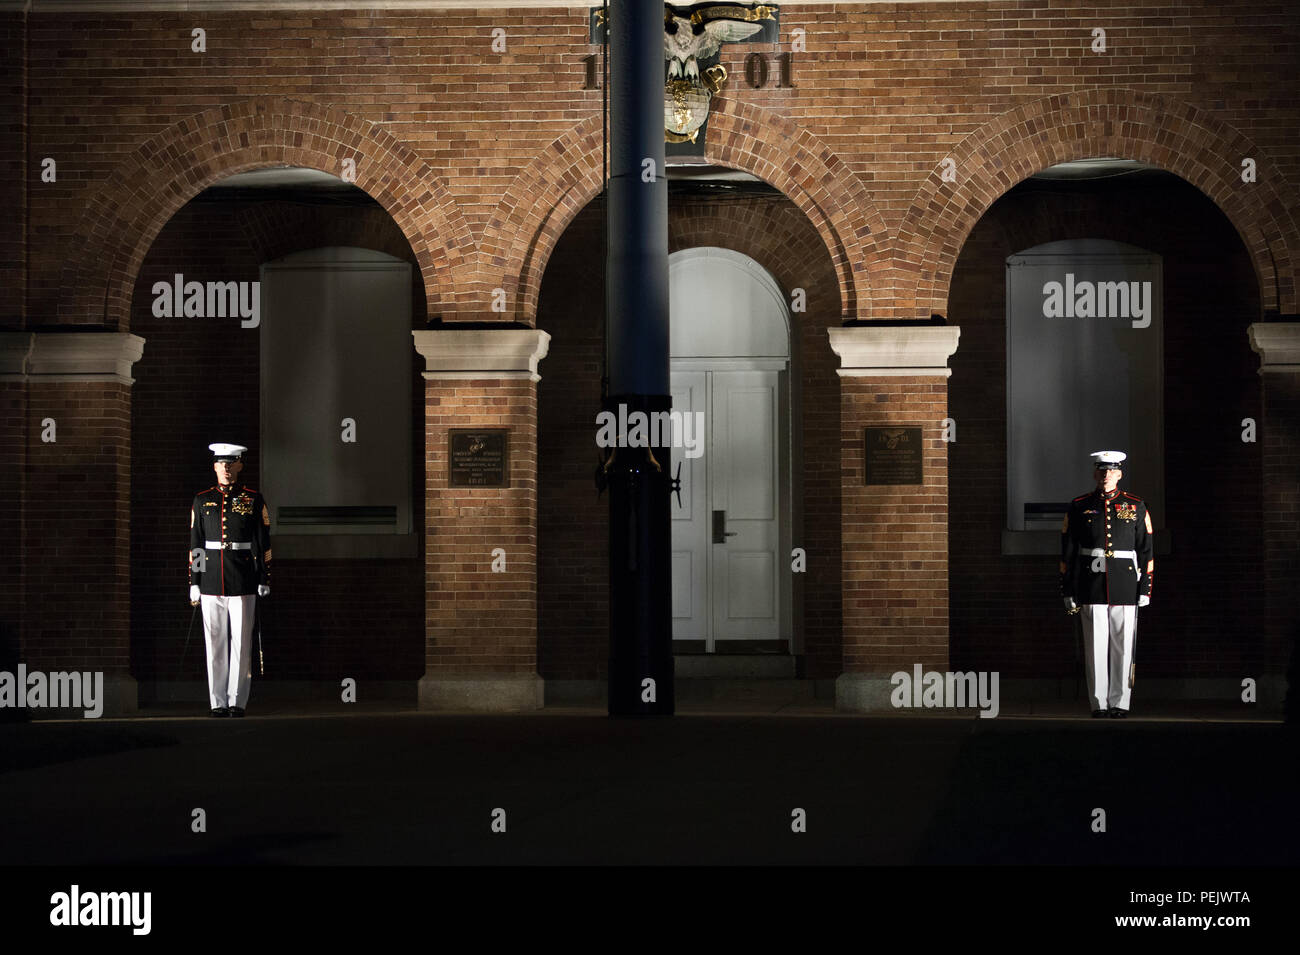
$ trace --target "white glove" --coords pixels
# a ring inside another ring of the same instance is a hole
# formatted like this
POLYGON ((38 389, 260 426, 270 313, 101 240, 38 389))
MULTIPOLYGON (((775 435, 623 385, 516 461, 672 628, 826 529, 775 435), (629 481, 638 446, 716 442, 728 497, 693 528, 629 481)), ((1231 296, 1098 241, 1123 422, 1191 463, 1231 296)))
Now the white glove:
POLYGON ((1150 596, 1143 595, 1139 597, 1138 607, 1145 607, 1149 605, 1150 601, 1150 596))
POLYGON ((269 586, 263 585, 259 585, 257 592, 259 597, 265 597, 269 596, 270 592, 269 586))
POLYGON ((190 603, 197 603, 200 599, 200 587, 197 585, 191 585, 189 589, 190 603))
POLYGON ((1063 597, 1065 608, 1068 612, 1073 613, 1076 609, 1077 606, 1074 598, 1070 597, 1063 597))

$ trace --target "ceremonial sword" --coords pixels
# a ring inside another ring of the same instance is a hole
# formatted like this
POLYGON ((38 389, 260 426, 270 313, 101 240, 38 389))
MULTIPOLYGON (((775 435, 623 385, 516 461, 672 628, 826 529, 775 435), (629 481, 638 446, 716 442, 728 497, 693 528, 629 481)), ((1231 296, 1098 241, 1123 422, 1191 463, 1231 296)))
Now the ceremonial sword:
POLYGON ((192 635, 193 625, 199 604, 195 603, 193 607, 190 624, 187 633, 180 665, 180 673, 184 673, 184 665, 189 643, 192 635))
POLYGON ((1128 685, 1131 690, 1134 686, 1136 669, 1136 639, 1138 612, 1139 607, 1135 605, 1134 610, 1134 629, 1132 641, 1132 649, 1128 685))
POLYGON ((259 676, 264 676, 264 663, 262 643, 262 635, 263 613, 261 606, 261 601, 268 598, 258 597, 257 627, 258 650, 259 656, 259 676))

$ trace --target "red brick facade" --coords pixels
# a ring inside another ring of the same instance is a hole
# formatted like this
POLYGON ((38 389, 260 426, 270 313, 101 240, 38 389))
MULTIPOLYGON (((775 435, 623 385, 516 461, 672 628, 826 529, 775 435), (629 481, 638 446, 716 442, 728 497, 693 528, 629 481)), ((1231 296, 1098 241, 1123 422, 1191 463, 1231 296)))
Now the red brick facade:
POLYGON ((843 668, 846 673, 872 672, 885 674, 920 663, 927 669, 948 669, 948 612, 947 445, 942 436, 942 423, 947 415, 947 380, 940 376, 902 375, 885 377, 853 377, 842 380, 843 606, 843 668), (866 485, 864 429, 912 426, 921 423, 923 484, 911 486, 866 485))
MULTIPOLYGON (((600 394, 601 91, 582 89, 589 8, 138 11, 28 10, 0 7, 0 196, 11 211, 0 225, 0 326, 6 334, 0 376, 0 533, 18 543, 20 571, 0 585, 0 626, 30 665, 95 665, 148 682, 174 673, 188 612, 179 595, 184 505, 212 475, 200 450, 227 427, 257 446, 257 340, 152 317, 146 290, 159 273, 212 270, 228 280, 253 280, 262 261, 330 243, 383 250, 413 263, 414 329, 514 324, 551 334, 539 381, 503 377, 415 379, 418 557, 364 563, 354 594, 339 586, 356 569, 343 561, 286 561, 276 572, 279 678, 330 682, 349 675, 407 682, 444 674, 594 681, 604 675, 604 506, 595 502, 591 417, 600 394), (343 213, 263 202, 189 203, 206 188, 237 172, 286 163, 343 175, 347 160, 377 207, 343 213), (130 386, 103 373, 43 380, 22 356, 23 342, 72 332, 135 333, 147 342, 130 386), (517 480, 502 491, 446 487, 448 427, 508 425, 517 480), (489 556, 465 556, 480 545, 507 549, 507 573, 491 574, 489 556), (94 495, 91 532, 68 501, 94 495), (43 418, 58 420, 58 443, 41 442, 43 418), (191 52, 193 28, 206 30, 206 53, 191 52), (505 29, 506 53, 492 52, 492 29, 505 29), (41 181, 44 159, 56 160, 57 181, 41 181), (215 415, 202 395, 229 393, 215 415)), ((781 43, 724 46, 731 83, 714 101, 705 140, 708 161, 757 175, 784 199, 672 199, 670 249, 719 245, 753 257, 785 291, 806 290, 791 362, 800 386, 802 517, 810 573, 796 582, 803 676, 826 678, 922 665, 990 668, 1028 679, 1067 676, 1071 662, 1040 636, 1058 625, 1052 563, 999 554, 1005 447, 1005 257, 1037 243, 1068 237, 1114 238, 1157 251, 1166 259, 1166 463, 1172 554, 1158 559, 1157 598, 1175 597, 1143 624, 1144 664, 1171 678, 1223 678, 1282 672, 1295 622, 1289 599, 1295 525, 1295 373, 1280 366, 1260 380, 1246 329, 1262 319, 1296 322, 1300 242, 1299 17, 1285 4, 1169 5, 1009 2, 781 5, 781 43), (928 321, 935 314, 963 331, 944 375, 841 377, 826 333, 849 322, 928 321), (1099 190, 1074 202, 1008 192, 1047 165, 1100 155, 1143 160, 1185 181, 1143 198, 1099 190), (903 494, 863 486, 860 445, 866 425, 924 423, 926 484, 903 494), (794 89, 744 83, 744 56, 790 51, 798 29, 806 46, 794 54, 794 89), (1246 610, 1207 606, 1191 560, 1207 546, 1231 555, 1214 584, 1246 610), (1218 506, 1204 519, 1202 468, 1208 455, 1218 506), (1243 417, 1258 419, 1260 444, 1239 441, 1243 417), (938 436, 946 416, 958 421, 956 445, 938 436), (1106 52, 1092 52, 1094 28, 1106 30, 1106 52)))
POLYGON ((426 521, 426 588, 427 668, 466 672, 537 672, 537 541, 536 385, 532 382, 486 379, 431 379, 428 383, 425 414, 426 446, 426 487, 433 503, 426 521), (448 488, 448 429, 476 427, 509 428, 510 486, 503 488, 448 488))

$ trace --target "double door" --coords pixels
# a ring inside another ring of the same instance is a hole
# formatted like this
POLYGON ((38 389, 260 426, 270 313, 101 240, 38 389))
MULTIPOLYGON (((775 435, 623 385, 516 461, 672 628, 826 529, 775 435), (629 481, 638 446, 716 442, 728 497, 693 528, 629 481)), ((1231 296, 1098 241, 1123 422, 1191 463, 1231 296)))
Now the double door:
POLYGON ((727 641, 777 640, 781 638, 783 562, 779 559, 782 535, 781 372, 774 370, 693 370, 676 363, 670 380, 674 410, 704 413, 703 455, 688 458, 683 448, 672 448, 671 474, 681 462, 681 506, 672 502, 672 559, 673 639, 703 641, 710 653, 727 641))

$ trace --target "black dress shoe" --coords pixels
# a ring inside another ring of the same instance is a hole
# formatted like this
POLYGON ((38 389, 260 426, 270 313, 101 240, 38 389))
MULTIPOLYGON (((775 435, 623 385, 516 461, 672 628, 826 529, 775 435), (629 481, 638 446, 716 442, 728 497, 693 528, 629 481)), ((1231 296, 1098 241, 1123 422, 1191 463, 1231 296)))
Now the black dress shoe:
POLYGON ((244 709, 239 707, 229 707, 229 716, 239 718, 245 715, 244 709))
POLYGON ((1094 710, 1091 714, 1093 718, 1105 718, 1109 715, 1107 710, 1098 709, 1100 710, 1094 710))
POLYGON ((228 707, 219 707, 217 708, 213 708, 210 712, 210 716, 218 718, 225 717, 229 717, 231 713, 228 707))
POLYGON ((1128 714, 1128 710, 1115 708, 1110 711, 1111 718, 1122 719, 1127 718, 1128 714))

